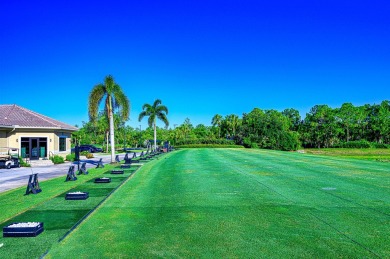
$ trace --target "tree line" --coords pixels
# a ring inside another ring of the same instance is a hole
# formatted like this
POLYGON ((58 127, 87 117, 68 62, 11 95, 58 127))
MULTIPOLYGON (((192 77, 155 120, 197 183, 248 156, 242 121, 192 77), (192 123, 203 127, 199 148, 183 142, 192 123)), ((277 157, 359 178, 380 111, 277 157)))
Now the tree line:
MULTIPOLYGON (((234 114, 224 116, 217 114, 211 118, 211 127, 201 124, 194 126, 188 117, 182 124, 169 128, 156 127, 157 141, 167 141, 176 146, 192 144, 236 144, 252 148, 263 148, 279 150, 295 150, 302 147, 307 148, 324 148, 349 146, 345 143, 377 143, 377 146, 390 144, 390 102, 386 100, 379 104, 356 106, 350 103, 344 103, 341 107, 332 108, 327 105, 314 105, 302 120, 298 110, 291 108, 280 111, 255 108, 248 113, 243 113, 241 117, 234 114)), ((115 113, 113 118, 116 135, 116 141, 120 147, 129 147, 144 146, 155 138, 154 125, 145 129, 128 127, 119 114, 115 113)), ((80 130, 74 134, 85 144, 93 143, 107 145, 109 129, 107 117, 102 111, 94 122, 84 122, 80 130)))

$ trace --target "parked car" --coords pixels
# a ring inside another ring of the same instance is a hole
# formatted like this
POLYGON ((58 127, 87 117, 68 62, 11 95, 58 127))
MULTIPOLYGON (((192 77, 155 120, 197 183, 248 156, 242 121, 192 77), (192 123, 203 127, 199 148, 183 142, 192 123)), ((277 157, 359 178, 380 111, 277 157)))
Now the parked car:
POLYGON ((90 153, 95 153, 104 151, 102 149, 97 147, 93 145, 81 145, 80 144, 79 149, 80 152, 87 151, 90 153))

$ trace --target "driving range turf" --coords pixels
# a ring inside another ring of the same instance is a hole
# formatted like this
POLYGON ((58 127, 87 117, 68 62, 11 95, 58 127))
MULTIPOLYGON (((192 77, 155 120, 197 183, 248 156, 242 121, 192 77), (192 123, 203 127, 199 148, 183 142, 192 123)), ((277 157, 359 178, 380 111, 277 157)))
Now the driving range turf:
MULTIPOLYGON (((82 258, 171 257, 312 257, 347 257, 390 258, 390 167, 388 163, 329 157, 324 157, 298 153, 247 149, 183 149, 163 156, 144 165, 76 228, 60 242, 53 238, 47 258, 82 258)), ((48 240, 46 231, 36 238, 1 238, 0 243, 5 243, 0 252, 8 245, 39 245, 39 239, 48 240)), ((59 203, 52 208, 64 210, 59 203)), ((44 223, 49 229, 57 227, 44 223)))

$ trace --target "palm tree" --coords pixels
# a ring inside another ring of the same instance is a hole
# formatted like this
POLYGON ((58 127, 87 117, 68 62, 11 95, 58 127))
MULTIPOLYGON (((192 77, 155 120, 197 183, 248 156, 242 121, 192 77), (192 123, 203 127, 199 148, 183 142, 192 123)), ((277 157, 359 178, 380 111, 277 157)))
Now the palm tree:
POLYGON ((229 128, 229 132, 231 129, 234 137, 236 134, 236 130, 240 123, 239 117, 237 115, 233 114, 226 116, 226 121, 229 128))
POLYGON ((88 108, 90 120, 94 122, 96 120, 98 113, 98 108, 102 101, 104 97, 106 97, 104 102, 105 104, 105 112, 108 116, 109 120, 110 135, 111 151, 111 162, 115 162, 115 153, 114 130, 114 124, 113 111, 116 107, 120 109, 120 115, 124 121, 128 120, 130 111, 130 102, 126 95, 123 92, 120 86, 116 83, 111 75, 107 75, 104 80, 104 83, 95 85, 91 91, 89 97, 89 103, 88 108))
POLYGON ((141 109, 143 110, 139 115, 139 123, 145 116, 149 116, 148 121, 148 123, 149 127, 153 127, 154 129, 154 147, 155 149, 157 145, 156 142, 156 119, 159 119, 165 123, 166 127, 170 126, 169 125, 169 122, 166 115, 168 114, 168 108, 165 106, 160 104, 163 102, 159 99, 156 99, 153 104, 153 105, 148 104, 144 104, 141 109))
POLYGON ((212 125, 216 127, 217 127, 218 131, 218 138, 220 138, 221 127, 220 129, 222 122, 222 116, 218 114, 216 114, 212 119, 212 125))
POLYGON ((188 136, 188 135, 191 131, 193 127, 193 125, 191 123, 189 118, 186 118, 184 122, 181 126, 182 127, 180 127, 184 135, 185 139, 186 141, 188 136))

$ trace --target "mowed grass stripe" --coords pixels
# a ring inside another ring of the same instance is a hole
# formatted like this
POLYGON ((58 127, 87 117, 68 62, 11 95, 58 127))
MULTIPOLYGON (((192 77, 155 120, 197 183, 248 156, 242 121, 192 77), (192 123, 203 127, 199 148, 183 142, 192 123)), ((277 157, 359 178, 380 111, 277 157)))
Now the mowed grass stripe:
MULTIPOLYGON (((0 258, 39 258, 50 249, 50 247, 65 235, 94 209, 112 192, 126 179, 132 175, 136 168, 125 169, 124 176, 118 175, 111 175, 109 170, 94 170, 88 175, 80 175, 78 180, 73 182, 64 182, 64 178, 50 180, 46 183, 47 188, 37 195, 30 195, 38 198, 44 196, 46 191, 50 191, 50 187, 54 187, 49 183, 54 183, 56 188, 58 180, 62 181, 62 186, 68 186, 68 190, 62 193, 58 193, 56 197, 50 197, 44 202, 23 212, 4 222, 0 223, 0 228, 15 222, 44 222, 44 232, 38 236, 33 238, 6 238, 0 237, 0 244, 4 244, 0 249, 0 258), (76 191, 84 191, 89 192, 89 198, 86 200, 65 200, 65 196, 67 192, 73 192, 76 191), (95 176, 108 176, 113 180, 109 183, 105 184, 95 184, 93 178, 90 174, 96 173, 95 176), (75 183, 80 183, 75 187, 75 183)), ((115 169, 110 164, 107 168, 115 169)), ((20 191, 16 190, 15 195, 20 191)))
MULTIPOLYGON (((319 157, 308 156, 304 156, 294 153, 268 151, 259 151, 250 154, 258 159, 263 159, 262 154, 265 152, 269 152, 272 157, 276 157, 276 161, 267 156, 260 166, 256 163, 251 167, 262 170, 273 172, 292 181, 298 181, 307 186, 311 187, 315 190, 319 190, 329 194, 348 201, 357 205, 369 207, 389 216, 390 192, 382 191, 390 188, 389 167, 385 168, 387 164, 355 160, 337 159, 331 159, 331 162, 318 162, 319 157), (331 188, 337 189, 330 193, 331 188)), ((245 164, 246 153, 235 152, 235 156, 245 164)), ((329 160, 326 156, 324 159, 329 160)))
MULTIPOLYGON (((385 238, 389 230, 389 212, 388 200, 383 200, 379 206, 379 210, 375 207, 362 205, 359 200, 350 200, 341 196, 349 191, 357 191, 353 189, 344 190, 342 193, 335 195, 336 190, 324 190, 318 186, 317 178, 312 178, 306 179, 301 177, 295 179, 290 174, 292 170, 288 168, 292 162, 285 158, 276 166, 279 171, 274 171, 273 175, 264 171, 261 175, 267 175, 274 180, 273 186, 275 193, 283 196, 291 200, 297 205, 310 206, 317 209, 312 211, 312 215, 327 225, 344 235, 353 242, 363 247, 374 254, 376 254, 371 247, 377 247, 377 234, 380 233, 385 238), (349 217, 349 222, 366 222, 363 224, 353 224, 350 226, 343 224, 346 217, 349 217), (291 193, 280 194, 280 188, 291 193), (325 209, 325 213, 316 213, 320 209, 325 209), (375 236, 370 235, 370 232, 375 232, 375 236), (336 216, 341 213, 342 218, 336 216), (337 215, 333 215, 332 212, 337 212, 337 215), (349 231, 353 228, 353 234, 349 231), (328 214, 333 216, 329 219, 328 214), (286 167, 284 171, 281 167, 286 167), (303 193, 299 190, 305 190, 303 193), (369 221, 365 220, 370 217, 369 221)), ((257 177, 256 173, 251 175, 261 184, 270 185, 264 181, 266 177, 257 177)), ((347 186, 337 186, 343 188, 361 188, 361 182, 358 182, 357 187, 348 182, 347 186)), ((238 168, 237 161, 241 159, 229 160, 233 167, 238 168)), ((360 199, 367 201, 366 197, 368 193, 361 192, 360 199)), ((269 160, 263 163, 267 168, 269 164, 275 164, 273 160, 269 160)), ((301 171, 300 175, 309 175, 312 169, 308 168, 307 172, 301 171)), ((247 157, 243 157, 245 163, 251 164, 251 162, 247 157)), ((247 174, 246 170, 238 170, 239 173, 247 174)), ((226 155, 222 152, 220 155, 222 160, 226 155)), ((332 179, 328 177, 327 183, 332 183, 332 179)), ((321 174, 319 178, 323 178, 325 174, 321 174)), ((344 181, 352 181, 349 177, 344 181)), ((379 242, 379 248, 384 246, 379 242)), ((375 204, 376 200, 371 200, 375 204)), ((340 183, 340 179, 336 182, 340 183)))
MULTIPOLYGON (((331 195, 316 187, 325 182, 331 187, 334 183, 333 174, 326 176, 330 170, 327 166, 312 173, 311 166, 318 158, 306 156, 307 161, 296 163, 295 159, 303 159, 299 154, 276 152, 237 150, 190 149, 178 151, 146 165, 128 182, 111 197, 100 209, 54 249, 49 252, 48 256, 54 258, 60 257, 81 256, 86 258, 99 257, 281 257, 375 257, 375 254, 384 257, 389 257, 389 217, 331 195), (291 166, 279 166, 287 161, 291 161, 291 166), (301 165, 294 170, 294 165, 303 163, 307 166, 301 165)), ((384 210, 388 212, 388 204, 380 203, 384 210)), ((345 186, 350 187, 348 177, 345 186)), ((339 175, 337 183, 343 182, 339 175)), ((387 196, 386 189, 381 189, 387 196)))

